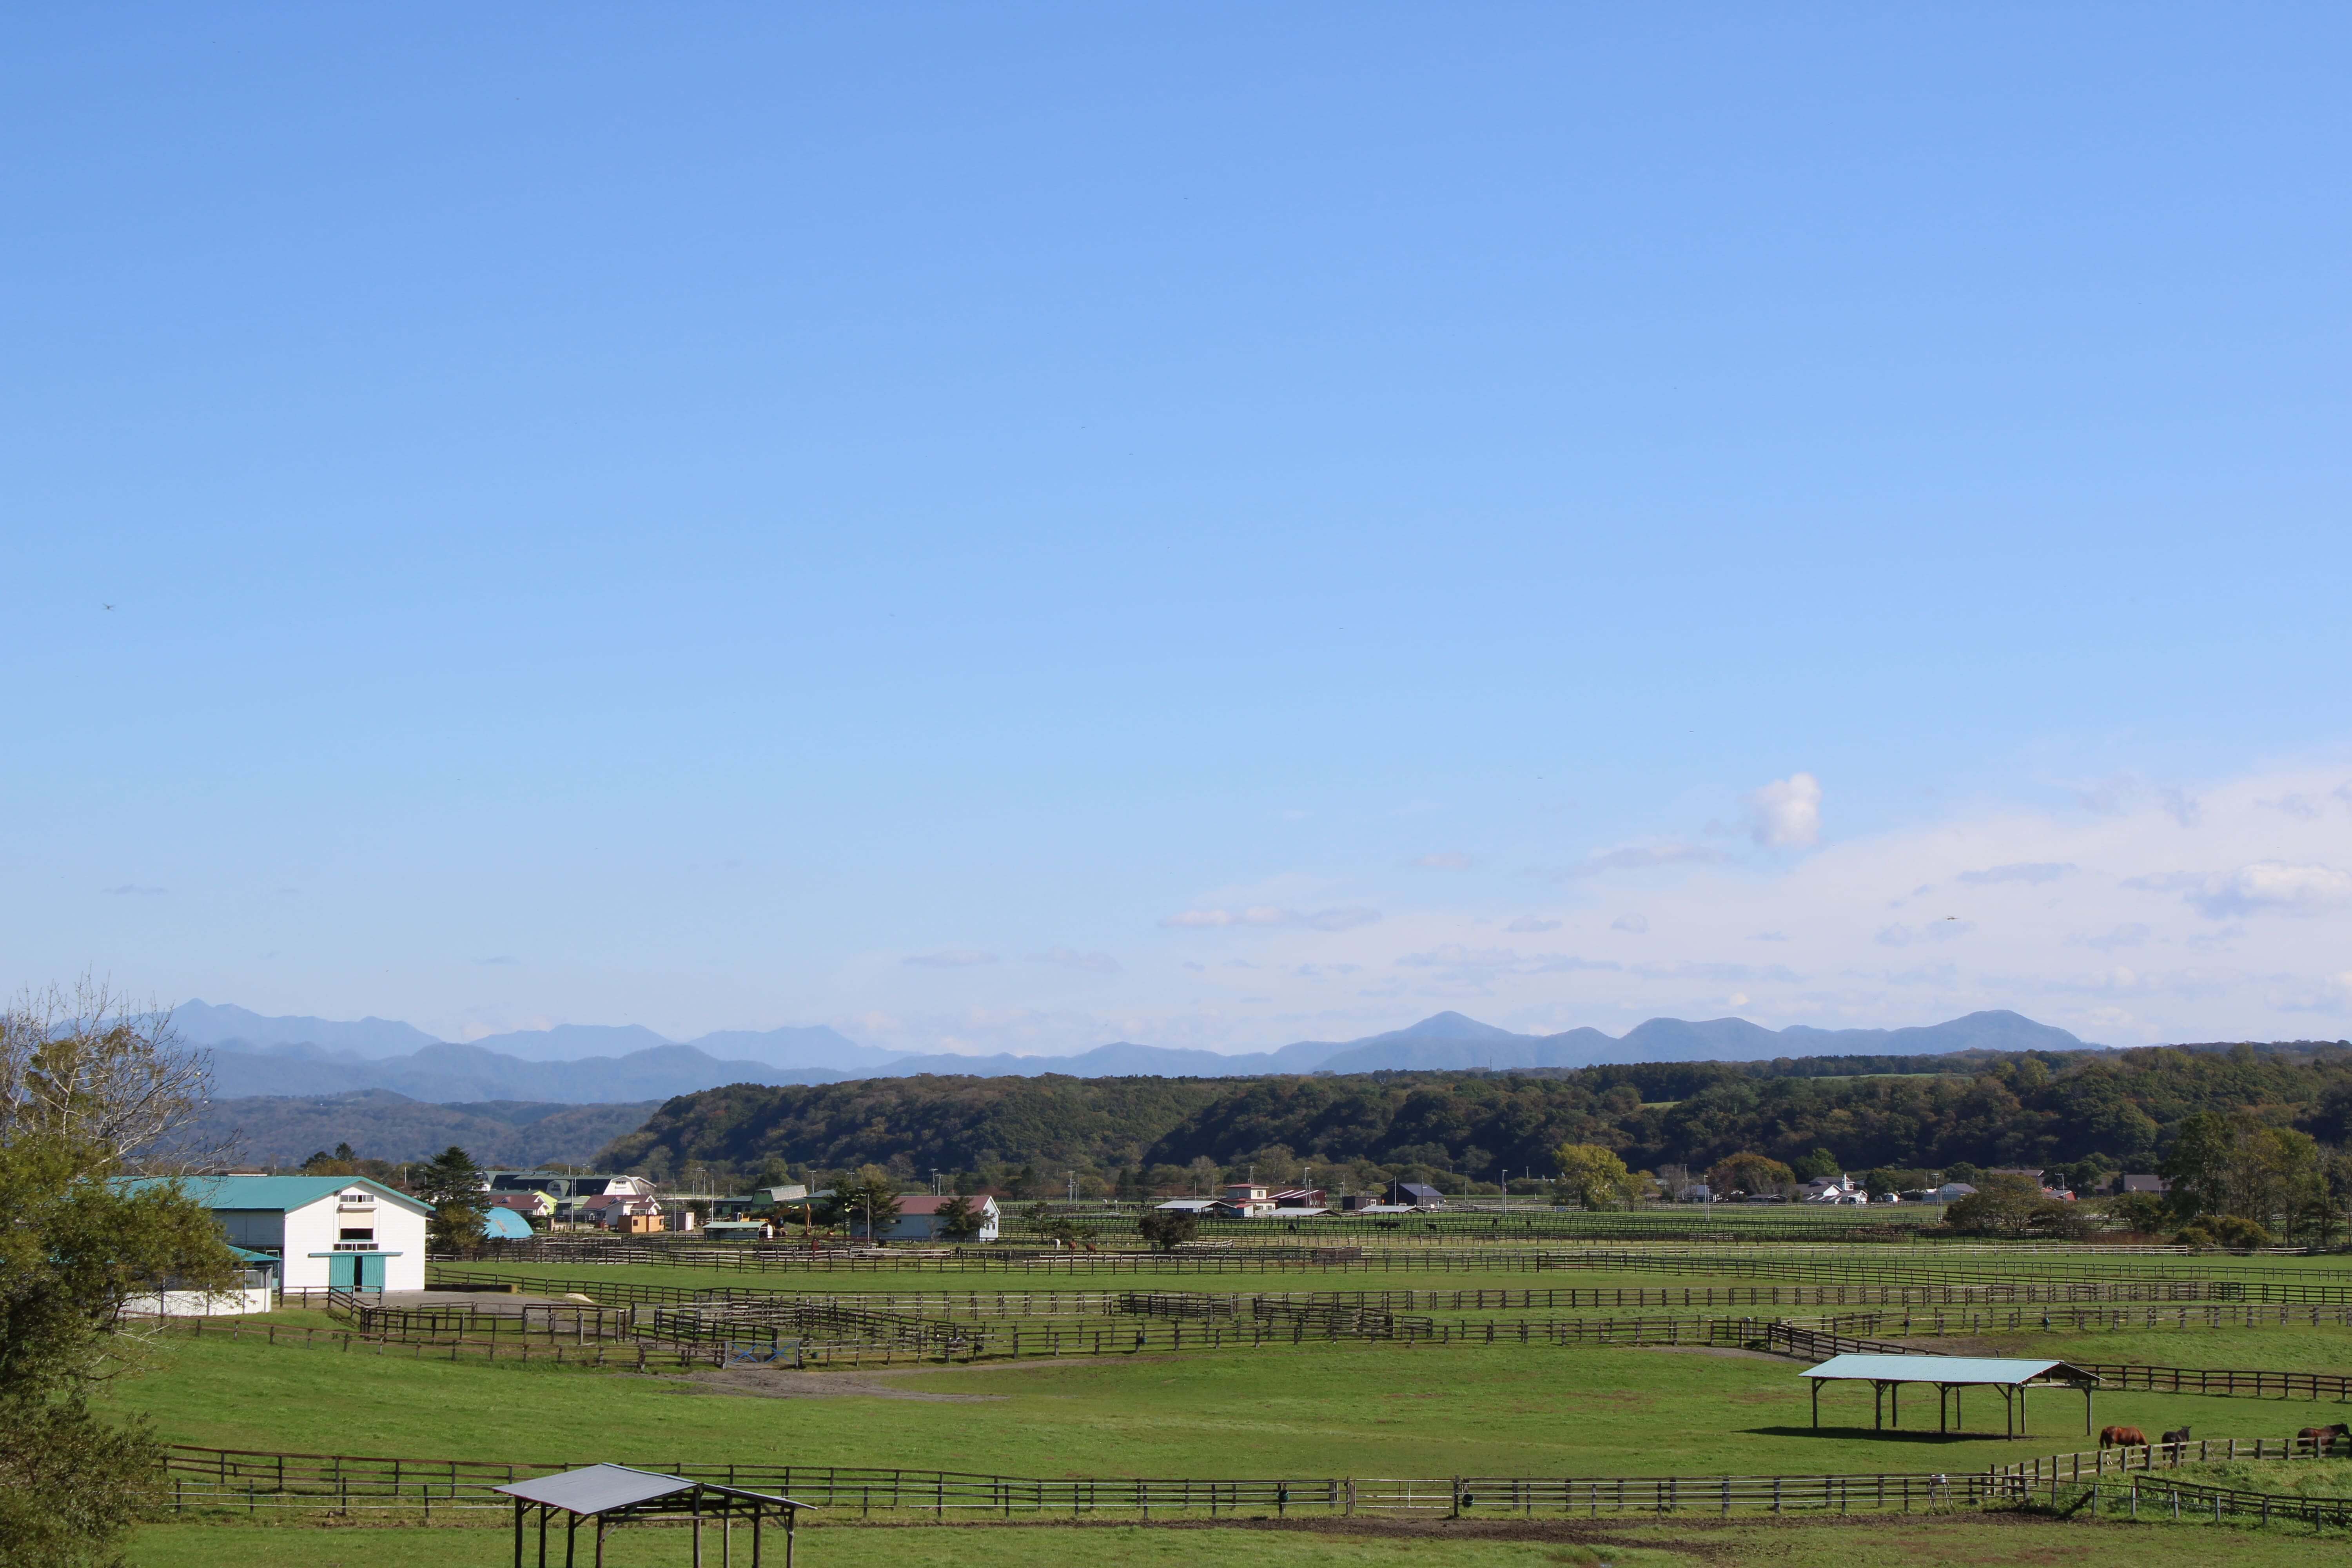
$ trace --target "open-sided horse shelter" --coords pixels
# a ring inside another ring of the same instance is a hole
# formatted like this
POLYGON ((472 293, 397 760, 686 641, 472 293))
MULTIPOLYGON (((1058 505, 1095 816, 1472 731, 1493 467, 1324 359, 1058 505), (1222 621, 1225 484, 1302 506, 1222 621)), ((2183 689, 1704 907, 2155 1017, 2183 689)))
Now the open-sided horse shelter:
POLYGON ((1869 1381, 1874 1387, 1874 1431, 1899 1425, 1899 1389, 1906 1382, 1935 1384, 1939 1395, 1939 1432, 1961 1431, 1960 1395, 1968 1386, 1994 1388, 2004 1399, 2005 1436, 2027 1436, 2027 1391, 2033 1386, 2079 1389, 2084 1398, 2084 1434, 2095 1431, 2093 1394, 2100 1381, 2096 1374, 2062 1361, 2052 1360, 1861 1353, 1843 1353, 1801 1373, 1812 1383, 1812 1426, 1820 1428, 1820 1391, 1824 1381, 1869 1381))
POLYGON ((695 1568, 704 1568, 704 1525, 708 1522, 719 1525, 719 1568, 732 1568, 732 1529, 740 1520, 751 1525, 751 1568, 761 1568, 761 1526, 770 1516, 780 1517, 784 1526, 783 1568, 792 1568, 796 1516, 803 1504, 787 1498, 613 1464, 601 1464, 496 1487, 516 1500, 513 1526, 514 1568, 525 1568, 526 1523, 532 1508, 538 1510, 536 1568, 549 1568, 549 1527, 552 1515, 563 1514, 563 1568, 576 1568, 577 1531, 583 1521, 593 1521, 593 1565, 603 1568, 607 1531, 614 1526, 684 1517, 692 1531, 691 1561, 695 1568))

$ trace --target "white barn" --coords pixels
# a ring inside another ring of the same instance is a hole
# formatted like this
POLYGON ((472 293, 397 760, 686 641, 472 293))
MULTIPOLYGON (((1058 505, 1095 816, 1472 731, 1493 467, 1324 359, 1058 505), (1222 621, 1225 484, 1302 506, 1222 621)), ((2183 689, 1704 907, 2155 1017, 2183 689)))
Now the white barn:
POLYGON ((226 1175, 141 1179, 125 1184, 132 1189, 174 1180, 196 1200, 210 1208, 232 1246, 277 1258, 279 1286, 288 1289, 418 1290, 425 1289, 425 1225, 431 1205, 364 1177, 226 1175))

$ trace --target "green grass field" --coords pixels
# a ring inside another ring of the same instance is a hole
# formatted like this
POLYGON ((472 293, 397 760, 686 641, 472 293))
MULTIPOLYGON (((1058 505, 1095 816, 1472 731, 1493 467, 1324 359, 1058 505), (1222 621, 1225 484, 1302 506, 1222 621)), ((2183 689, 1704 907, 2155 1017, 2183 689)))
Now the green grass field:
MULTIPOLYGON (((795 1568, 1911 1568, 1948 1564, 1987 1568, 2147 1568, 2151 1562, 2189 1561, 2206 1568, 2300 1568, 2341 1564, 2348 1544, 2343 1531, 2187 1524, 2060 1521, 2029 1516, 1888 1516, 1775 1522, 1627 1521, 1541 1526, 1536 1539, 1497 1538, 1498 1527, 1438 1525, 1403 1534, 1318 1526, 1038 1527, 1022 1526, 804 1528, 799 1537, 795 1568)), ((381 1529, 228 1525, 155 1525, 141 1531, 127 1557, 133 1568, 498 1568, 511 1562, 510 1537, 501 1529, 381 1529)), ((691 1560, 685 1532, 669 1529, 615 1531, 607 1543, 608 1568, 681 1568, 691 1560)), ((716 1542, 706 1533, 706 1563, 717 1567, 716 1542)), ((749 1563, 739 1537, 737 1563, 749 1563)))
MULTIPOLYGON (((168 1341, 150 1374, 121 1387, 118 1401, 152 1415, 167 1440, 225 1447, 447 1458, 795 1463, 1055 1475, 1169 1477, 1747 1474, 1965 1469, 2086 1446, 2079 1398, 2053 1391, 2032 1401, 2033 1439, 1937 1436, 1924 1390, 1905 1403, 1913 1431, 1872 1435, 1867 1387, 1843 1384, 1823 1394, 1825 1431, 1814 1434, 1798 1363, 1746 1353, 1616 1348, 1507 1349, 1342 1345, 1070 1363, 1045 1361, 895 1372, 638 1376, 468 1362, 458 1363, 208 1339, 168 1341)), ((2334 1414, 2327 1404, 2113 1392, 2097 1400, 2097 1418, 2155 1430, 2190 1423, 2200 1436, 2278 1436, 2334 1414)), ((1973 1394, 1967 1414, 1979 1425, 1999 1418, 1992 1395, 1973 1394)), ((2244 1353, 2283 1359, 2290 1334, 2273 1346, 2246 1342, 2244 1353)))
MULTIPOLYGON (((640 1375, 238 1340, 167 1336, 110 1398, 173 1442, 257 1450, 532 1462, 736 1463, 1116 1478, 1629 1477, 1963 1471, 2089 1447, 2080 1397, 2054 1390, 2034 1396, 2031 1439, 1986 1436, 2000 1407, 1990 1392, 1967 1396, 1976 1436, 1938 1436, 1925 1389, 1903 1402, 1911 1429, 1874 1434, 1866 1386, 1831 1387, 1816 1433, 1801 1363, 1730 1350, 1313 1343, 1256 1350, 838 1372, 744 1371, 640 1375)), ((1245 1568, 1409 1562, 1456 1568, 1547 1563, 1662 1568, 1753 1563, 1811 1568, 1916 1568, 1925 1563, 2142 1565, 2157 1555, 2251 1568, 2342 1560, 2345 1532, 1970 1513, 1949 1517, 1432 1521, 1324 1520, 1258 1525, 866 1525, 820 1519, 803 1533, 801 1563, 819 1568, 1201 1564, 1245 1568)), ((530 1272, 547 1280, 825 1293, 1648 1289, 1839 1282, 1839 1271, 1743 1273, 1733 1259, 1720 1268, 1386 1269, 753 1271, 653 1264, 556 1264, 530 1272)), ((509 1560, 500 1528, 367 1528, 289 1513, 279 1523, 180 1520, 143 1530, 128 1560, 141 1568, 488 1564, 509 1560)), ((2341 1372, 2352 1363, 2352 1328, 2132 1329, 1921 1338, 1923 1349, 2216 1368, 2341 1372)), ((1908 1246, 1752 1248, 1759 1260, 1868 1265, 1846 1282, 1890 1283, 1889 1265, 1983 1277, 2218 1278, 2234 1261, 2247 1278, 2344 1283, 2343 1259, 2209 1259, 1908 1246)), ((2343 1414, 2334 1403, 2107 1391, 2096 1421, 2272 1441, 2343 1414)), ((2262 1490, 2352 1493, 2352 1465, 2296 1460, 2208 1467, 2194 1479, 2262 1490)), ((1448 1312, 1439 1317, 1749 1316, 1749 1308, 1681 1303, 1448 1312)), ((607 1547, 611 1568, 687 1563, 681 1531, 634 1530, 607 1547)), ((322 1326, 323 1313, 293 1311, 274 1319, 322 1326)), ((1754 1316, 1835 1310, 1787 1304, 1754 1316)))

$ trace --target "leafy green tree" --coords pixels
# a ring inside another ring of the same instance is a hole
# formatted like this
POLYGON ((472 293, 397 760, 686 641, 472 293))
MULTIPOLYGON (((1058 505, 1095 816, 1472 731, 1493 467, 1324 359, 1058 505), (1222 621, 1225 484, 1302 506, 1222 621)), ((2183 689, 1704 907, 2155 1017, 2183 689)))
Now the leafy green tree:
POLYGON ((2206 1215, 2176 1233, 2172 1239, 2179 1245, 2250 1249, 2272 1246, 2275 1240, 2267 1229, 2252 1221, 2232 1215, 2217 1214, 2206 1215))
POLYGON ((121 1308, 130 1296, 167 1288, 201 1290, 230 1288, 236 1264, 201 1196, 172 1179, 140 1184, 121 1179, 162 1159, 166 1144, 195 1117, 204 1088, 202 1069, 172 1036, 167 1015, 128 1013, 103 988, 87 983, 75 990, 26 996, 0 1016, 0 1568, 86 1568, 118 1563, 121 1539, 152 1500, 162 1453, 144 1422, 110 1422, 89 1407, 101 1384, 139 1366, 142 1339, 127 1331, 121 1308))
POLYGON ((1199 1233, 1199 1223, 1196 1215, 1189 1211, 1165 1211, 1155 1208, 1145 1212, 1138 1221, 1137 1232, 1152 1248, 1171 1253, 1182 1244, 1195 1239, 1199 1233))
POLYGON ((966 1195, 957 1194, 943 1205, 939 1212, 940 1233, 948 1239, 960 1242, 979 1238, 984 1225, 984 1214, 966 1195))
POLYGON ((1843 1166, 1834 1155, 1827 1149, 1816 1148, 1789 1163, 1793 1177, 1800 1181, 1843 1174, 1843 1166))
POLYGON ((1956 1201, 1945 1211, 1945 1225, 1963 1234, 2021 1237, 2038 1221, 2054 1220, 2069 1206, 2044 1196, 2039 1181, 2019 1175, 1996 1173, 1984 1176, 1976 1192, 1956 1201))
POLYGON ((2159 1235, 2166 1225, 2167 1212, 2163 1197, 2154 1193, 2136 1192, 2116 1195, 2100 1201, 2102 1211, 2122 1229, 2139 1234, 2159 1235))
POLYGON ((483 1173, 463 1148, 453 1145, 415 1169, 413 1189, 416 1196, 435 1206, 427 1225, 429 1249, 447 1251, 477 1245, 481 1239, 487 1224, 484 1202, 487 1182, 483 1173))
POLYGON ((845 1181, 837 1184, 835 1205, 854 1235, 871 1240, 884 1237, 902 1213, 898 1184, 882 1167, 870 1164, 862 1167, 845 1181))
POLYGON ((1796 1182, 1791 1167, 1753 1151, 1745 1151, 1717 1162, 1707 1173, 1707 1185, 1718 1199, 1741 1191, 1755 1195, 1786 1193, 1796 1182))
POLYGON ((1557 1190, 1562 1201, 1592 1212, 1620 1206, 1629 1202, 1634 1191, 1634 1180, 1623 1160, 1609 1148, 1591 1143, 1562 1144, 1552 1154, 1557 1172, 1557 1190))

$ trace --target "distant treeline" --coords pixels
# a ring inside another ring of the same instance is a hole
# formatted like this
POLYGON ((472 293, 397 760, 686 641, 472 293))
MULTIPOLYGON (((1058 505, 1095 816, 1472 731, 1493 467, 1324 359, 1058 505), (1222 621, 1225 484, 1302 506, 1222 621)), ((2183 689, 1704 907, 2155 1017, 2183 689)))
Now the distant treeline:
POLYGON ((803 1087, 733 1086, 667 1100, 642 1129, 613 1142, 599 1161, 668 1177, 691 1163, 748 1175, 782 1165, 799 1174, 879 1165, 908 1180, 961 1172, 1059 1192, 1068 1171, 1088 1190, 1159 1188, 1255 1164, 1261 1176, 1286 1182, 1312 1165, 1318 1184, 1427 1171, 1493 1182, 1501 1172, 1549 1173, 1554 1150, 1568 1142, 1607 1144, 1638 1170, 1674 1163, 1700 1169, 1747 1149, 1795 1163, 1823 1149, 1843 1168, 2030 1165, 2065 1170, 2085 1183, 2102 1170, 2154 1170, 2181 1119, 2200 1111, 2242 1111, 2340 1145, 2352 1129, 2352 1047, 2300 1044, 2292 1047, 1804 1059, 1757 1064, 1676 1063, 1531 1072, 1433 1072, 1227 1079, 915 1077, 803 1087))

